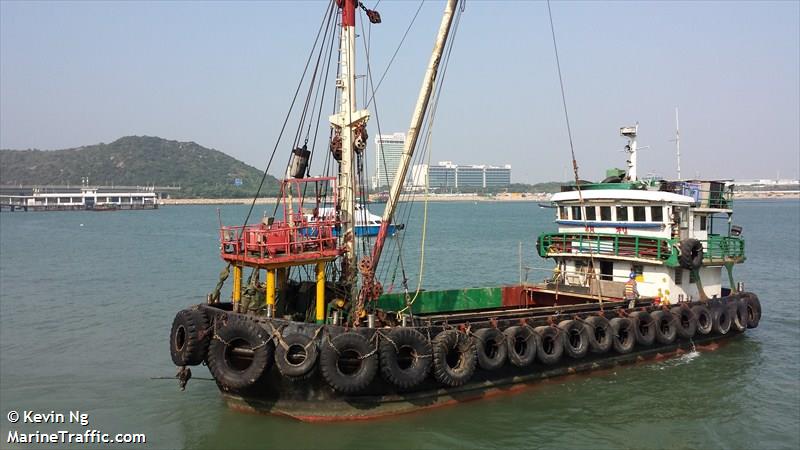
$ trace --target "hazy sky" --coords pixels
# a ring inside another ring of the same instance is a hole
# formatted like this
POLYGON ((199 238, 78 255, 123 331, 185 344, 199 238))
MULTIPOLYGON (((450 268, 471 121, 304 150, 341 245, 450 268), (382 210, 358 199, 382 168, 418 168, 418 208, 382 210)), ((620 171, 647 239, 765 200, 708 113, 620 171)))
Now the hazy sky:
MULTIPOLYGON (((262 168, 271 151, 325 9, 323 1, 199 2, 4 2, 0 2, 0 148, 58 149, 111 141, 126 135, 150 135, 200 143, 262 168)), ((625 164, 618 127, 640 121, 640 145, 651 146, 640 153, 640 172, 675 177, 674 107, 680 108, 682 166, 683 176, 751 178, 800 178, 800 1, 655 2, 554 2, 552 8, 581 178, 598 180, 607 168, 625 164)), ((436 120, 432 159, 467 164, 512 164, 513 182, 535 182, 567 179, 570 160, 546 5, 538 1, 467 1, 436 120)), ((428 0, 377 96, 382 132, 406 131, 444 3, 428 0)), ((420 3, 416 0, 383 0, 378 6, 384 23, 372 27, 372 71, 381 73, 420 3)), ((372 137, 378 132, 374 120, 369 128, 372 137)), ((279 150, 288 158, 289 143, 279 150)))

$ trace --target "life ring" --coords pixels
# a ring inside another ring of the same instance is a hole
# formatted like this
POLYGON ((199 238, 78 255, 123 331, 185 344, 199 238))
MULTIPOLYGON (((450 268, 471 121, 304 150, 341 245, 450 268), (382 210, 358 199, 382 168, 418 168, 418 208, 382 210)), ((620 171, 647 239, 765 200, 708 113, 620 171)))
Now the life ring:
POLYGON ((552 326, 538 326, 532 331, 538 336, 537 343, 537 357, 540 362, 549 365, 554 364, 560 360, 564 350, 564 335, 558 327, 552 326))
POLYGON ((284 376, 293 380, 299 380, 304 379, 311 375, 319 354, 317 343, 310 337, 300 333, 292 333, 281 337, 275 350, 275 364, 279 372, 284 376))
POLYGON ((503 331, 506 343, 508 359, 512 365, 519 367, 526 367, 532 364, 536 356, 538 346, 537 341, 537 337, 529 326, 512 326, 503 331))
POLYGON ((691 238, 680 242, 680 248, 679 263, 681 267, 691 270, 695 269, 699 269, 702 265, 704 253, 702 243, 696 239, 691 238))
POLYGON ((713 325, 713 319, 710 310, 706 306, 702 305, 694 305, 691 309, 696 319, 697 328, 697 332, 702 335, 708 335, 712 331, 713 325))
POLYGON ((390 331, 386 337, 381 339, 379 348, 381 372, 384 378, 391 383, 401 389, 409 389, 421 383, 427 376, 430 371, 432 360, 432 351, 431 344, 423 334, 413 328, 405 327, 397 327, 390 331))
POLYGON ((441 384, 451 387, 456 387, 465 384, 473 376, 477 363, 477 353, 474 341, 464 334, 454 330, 447 330, 440 333, 432 341, 433 352, 434 376, 441 384))
POLYGON ((605 353, 612 347, 613 331, 608 320, 604 317, 595 315, 587 317, 584 321, 584 324, 587 329, 587 333, 589 340, 590 350, 594 353, 605 353))
POLYGON ((334 390, 344 393, 353 393, 363 390, 371 383, 378 369, 378 361, 375 350, 368 340, 360 334, 353 332, 346 332, 331 339, 327 339, 321 344, 320 367, 323 377, 334 390))
POLYGON ((485 370, 496 370, 502 367, 506 361, 508 351, 504 334, 495 328, 484 328, 478 330, 473 333, 476 339, 476 348, 478 361, 478 365, 485 370))
POLYGON ((713 328, 712 326, 714 332, 720 335, 726 335, 730 331, 731 325, 731 317, 729 308, 724 305, 718 305, 712 308, 713 328))
POLYGON ((633 329, 637 343, 643 346, 650 346, 654 344, 656 333, 655 328, 655 323, 650 313, 643 311, 635 311, 628 316, 633 321, 633 329))
POLYGON ((669 311, 658 310, 651 313, 655 326, 655 334, 656 339, 659 343, 667 345, 673 343, 677 336, 677 332, 675 323, 675 319, 669 311))
POLYGON ((227 322, 216 327, 214 339, 210 343, 207 360, 208 367, 218 384, 226 390, 237 390, 249 388, 259 383, 269 371, 273 362, 274 352, 274 345, 268 332, 253 321, 233 316, 229 318, 227 322))
POLYGON ((731 327, 738 332, 743 332, 747 329, 748 317, 747 304, 743 301, 733 299, 728 301, 728 305, 730 309, 731 323, 731 327))
POLYGON ((610 320, 610 324, 613 331, 613 347, 615 351, 621 354, 626 354, 632 351, 636 342, 636 336, 632 320, 626 317, 615 317, 610 320))
POLYGON ((172 324, 170 338, 170 352, 173 363, 177 366, 197 365, 203 362, 207 355, 210 338, 208 330, 209 326, 209 320, 203 309, 185 309, 178 312, 175 317, 172 324))
POLYGON ((680 306, 676 306, 670 309, 670 312, 675 319, 676 331, 677 335, 686 339, 690 339, 696 334, 697 324, 696 318, 692 312, 691 309, 680 306))
POLYGON ((589 349, 589 340, 587 330, 583 323, 576 320, 564 320, 559 323, 558 328, 563 332, 563 340, 564 350, 568 356, 577 359, 584 357, 587 353, 589 349))
POLYGON ((745 302, 747 310, 747 328, 756 328, 759 324, 762 312, 761 308, 760 301, 756 295, 751 293, 744 293, 742 298, 745 302))

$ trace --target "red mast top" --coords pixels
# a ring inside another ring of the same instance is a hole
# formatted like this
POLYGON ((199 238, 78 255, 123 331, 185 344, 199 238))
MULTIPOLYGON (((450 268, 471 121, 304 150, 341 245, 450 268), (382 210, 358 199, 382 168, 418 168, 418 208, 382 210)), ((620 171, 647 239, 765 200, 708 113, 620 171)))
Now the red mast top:
POLYGON ((342 26, 345 27, 349 26, 354 27, 355 25, 355 12, 358 0, 337 0, 338 5, 342 10, 342 26))

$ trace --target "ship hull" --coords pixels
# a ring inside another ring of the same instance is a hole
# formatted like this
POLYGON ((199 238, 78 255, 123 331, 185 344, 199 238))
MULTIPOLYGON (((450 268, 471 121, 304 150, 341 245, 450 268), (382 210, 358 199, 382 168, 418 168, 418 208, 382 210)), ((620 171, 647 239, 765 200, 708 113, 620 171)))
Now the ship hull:
MULTIPOLYGON (((262 392, 258 395, 244 395, 222 391, 225 400, 230 409, 251 413, 284 416, 306 422, 331 422, 349 420, 366 420, 405 414, 503 395, 511 395, 525 390, 544 380, 580 374, 591 375, 619 366, 640 363, 649 363, 677 357, 689 352, 713 350, 728 341, 744 334, 732 332, 726 335, 712 335, 677 341, 673 344, 643 348, 639 347, 629 354, 609 354, 590 356, 579 360, 566 358, 561 363, 551 366, 539 365, 528 370, 509 367, 498 372, 482 372, 476 375, 475 380, 456 388, 442 388, 431 385, 429 389, 405 393, 390 392, 384 394, 349 396, 341 395, 325 387, 320 380, 308 380, 302 384, 276 378, 272 380, 278 389, 262 392)), ((391 387, 377 379, 373 389, 390 391, 391 387)))
MULTIPOLYGON (((626 301, 607 302, 602 306, 588 303, 557 307, 561 312, 555 312, 553 307, 497 309, 463 314, 442 314, 417 317, 413 328, 428 339, 456 331, 477 346, 479 337, 485 327, 509 331, 513 328, 528 327, 535 334, 560 329, 554 338, 562 342, 564 353, 549 360, 539 355, 523 364, 515 363, 510 357, 494 367, 477 366, 463 383, 447 385, 436 373, 437 364, 451 364, 436 360, 436 338, 431 372, 412 387, 404 389, 388 381, 381 357, 386 347, 391 355, 391 347, 380 342, 389 343, 398 348, 390 332, 403 328, 392 324, 374 328, 349 328, 333 325, 312 324, 233 313, 229 304, 199 305, 194 309, 205 311, 218 348, 227 348, 232 336, 219 337, 221 329, 244 318, 262 337, 251 343, 262 349, 266 345, 287 345, 283 338, 303 335, 322 352, 339 352, 334 344, 343 335, 359 334, 368 347, 362 358, 372 357, 380 361, 381 369, 353 393, 335 389, 324 373, 322 359, 315 359, 302 377, 286 377, 269 362, 262 373, 254 375, 258 380, 241 389, 225 383, 226 372, 214 372, 214 361, 206 361, 230 408, 247 412, 282 415, 309 422, 371 419, 460 403, 517 391, 545 379, 608 369, 621 365, 673 357, 691 351, 717 348, 718 344, 741 335, 749 328, 755 327, 760 317, 760 305, 755 295, 750 293, 734 293, 729 296, 668 307, 650 303, 629 308, 626 301), (622 346, 619 334, 609 337, 613 343, 601 350, 593 347, 577 356, 566 351, 570 334, 564 324, 576 321, 589 328, 595 317, 626 320, 648 311, 655 320, 656 313, 672 315, 674 324, 681 320, 681 311, 691 311, 692 306, 701 305, 711 311, 728 311, 732 316, 749 301, 753 303, 747 314, 758 314, 741 318, 739 329, 728 324, 721 332, 715 317, 704 333, 693 331, 663 341, 650 339, 648 343, 639 342, 638 337, 627 346, 622 346)), ((544 348, 542 335, 535 340, 538 353, 544 348)))

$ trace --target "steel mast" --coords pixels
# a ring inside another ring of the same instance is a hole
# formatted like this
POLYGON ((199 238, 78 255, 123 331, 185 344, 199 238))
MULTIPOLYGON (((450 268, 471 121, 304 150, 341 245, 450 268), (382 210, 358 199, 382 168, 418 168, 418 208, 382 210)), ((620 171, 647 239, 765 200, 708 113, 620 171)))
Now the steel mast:
POLYGON ((356 167, 355 146, 356 137, 355 128, 365 124, 369 117, 368 110, 356 110, 355 59, 355 14, 358 0, 336 0, 341 10, 340 63, 339 76, 335 82, 339 93, 339 112, 328 118, 335 132, 340 137, 341 151, 338 185, 338 207, 341 223, 340 244, 345 250, 342 272, 342 280, 352 294, 356 284, 356 261, 354 228, 355 224, 356 167))
POLYGON ((448 0, 422 86, 418 98, 402 153, 398 169, 390 189, 390 194, 382 217, 382 221, 373 251, 371 262, 373 271, 377 267, 388 232, 389 225, 392 221, 393 217, 410 163, 413 156, 424 116, 426 112, 430 98, 432 94, 442 54, 450 31, 458 0, 448 0))

